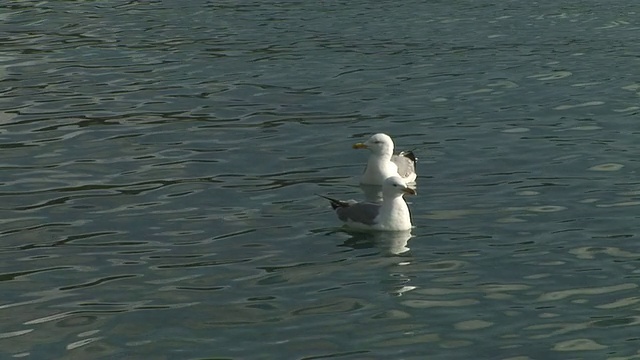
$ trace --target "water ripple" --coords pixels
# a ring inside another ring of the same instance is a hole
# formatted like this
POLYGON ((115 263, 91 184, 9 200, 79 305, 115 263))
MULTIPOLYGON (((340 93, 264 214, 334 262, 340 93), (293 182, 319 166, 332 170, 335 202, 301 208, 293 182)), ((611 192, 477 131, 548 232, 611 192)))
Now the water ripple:
POLYGON ((305 3, 203 2, 18 2, 1 8, 0 17, 8 30, 2 34, 0 128, 0 225, 3 296, 3 350, 8 356, 40 358, 203 357, 246 358, 401 358, 633 358, 635 354, 638 296, 634 223, 638 223, 637 139, 638 85, 628 75, 637 63, 637 27, 629 3, 507 3, 407 2, 370 6, 362 2, 305 3), (352 234, 336 231, 335 215, 315 193, 361 198, 357 182, 367 155, 349 150, 352 143, 380 130, 392 134, 398 148, 414 149, 420 156, 420 195, 410 203, 416 228, 407 236, 352 234))

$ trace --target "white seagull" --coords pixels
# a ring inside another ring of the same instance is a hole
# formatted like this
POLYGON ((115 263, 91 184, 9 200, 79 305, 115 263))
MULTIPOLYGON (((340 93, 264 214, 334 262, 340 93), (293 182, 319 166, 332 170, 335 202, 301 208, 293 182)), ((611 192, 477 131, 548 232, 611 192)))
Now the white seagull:
POLYGON ((353 145, 353 149, 369 149, 371 152, 367 165, 360 181, 361 184, 381 186, 386 178, 399 175, 406 183, 414 183, 417 177, 416 170, 416 158, 412 151, 403 151, 396 155, 393 154, 394 144, 391 137, 383 133, 379 133, 372 136, 364 143, 357 143, 353 145))
POLYGON ((347 227, 363 230, 390 231, 404 231, 412 229, 410 211, 406 202, 403 197, 404 194, 416 195, 416 191, 408 186, 404 180, 398 176, 392 176, 384 181, 382 191, 382 203, 367 202, 343 201, 321 196, 329 200, 339 219, 344 222, 347 227))

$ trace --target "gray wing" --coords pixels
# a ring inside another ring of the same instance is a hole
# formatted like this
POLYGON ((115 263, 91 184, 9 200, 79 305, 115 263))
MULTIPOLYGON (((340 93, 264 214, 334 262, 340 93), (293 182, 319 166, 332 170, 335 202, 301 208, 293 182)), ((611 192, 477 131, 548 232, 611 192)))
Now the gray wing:
POLYGON ((396 155, 392 155, 391 161, 397 165, 398 169, 398 173, 401 177, 406 178, 414 177, 416 172, 416 165, 417 159, 412 151, 404 151, 396 155))
POLYGON ((370 203, 357 203, 350 206, 337 208, 336 212, 340 220, 345 222, 349 221, 361 223, 368 225, 375 225, 374 219, 379 215, 380 204, 370 203))

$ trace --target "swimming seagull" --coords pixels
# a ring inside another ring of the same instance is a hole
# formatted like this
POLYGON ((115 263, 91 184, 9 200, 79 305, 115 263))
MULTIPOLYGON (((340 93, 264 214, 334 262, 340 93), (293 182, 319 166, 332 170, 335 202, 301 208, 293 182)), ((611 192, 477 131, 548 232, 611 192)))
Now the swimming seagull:
POLYGON ((344 201, 334 199, 324 196, 320 196, 331 201, 331 206, 336 212, 340 220, 344 222, 349 227, 362 230, 395 231, 404 231, 412 229, 409 207, 403 198, 404 194, 416 195, 416 191, 408 186, 404 180, 398 176, 393 176, 386 179, 383 184, 382 192, 383 194, 381 203, 366 202, 344 201))
POLYGON ((391 138, 387 135, 383 133, 379 133, 372 136, 364 143, 357 143, 353 145, 353 149, 369 149, 371 152, 367 165, 360 181, 361 184, 376 185, 381 186, 385 179, 391 176, 398 175, 407 183, 411 183, 415 182, 417 176, 416 171, 416 163, 417 159, 412 151, 403 151, 396 155, 393 154, 394 144, 391 138))

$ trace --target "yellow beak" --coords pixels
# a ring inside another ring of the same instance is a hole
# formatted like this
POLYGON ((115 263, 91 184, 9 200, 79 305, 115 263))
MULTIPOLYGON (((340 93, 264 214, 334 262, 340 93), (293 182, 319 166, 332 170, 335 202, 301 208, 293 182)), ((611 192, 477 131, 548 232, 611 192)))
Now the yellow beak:
POLYGON ((407 187, 408 188, 404 188, 403 191, 406 194, 413 195, 417 195, 417 191, 414 189, 407 187))
POLYGON ((354 150, 355 149, 366 149, 367 147, 367 145, 363 143, 357 143, 352 146, 354 150))

